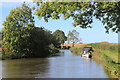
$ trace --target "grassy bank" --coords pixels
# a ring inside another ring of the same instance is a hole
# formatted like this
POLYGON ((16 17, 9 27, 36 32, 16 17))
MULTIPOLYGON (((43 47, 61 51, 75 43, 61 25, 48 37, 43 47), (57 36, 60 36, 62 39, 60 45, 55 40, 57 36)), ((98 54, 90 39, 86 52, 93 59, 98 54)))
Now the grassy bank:
POLYGON ((82 53, 82 48, 86 46, 92 46, 94 51, 93 54, 93 58, 97 63, 105 65, 104 66, 106 71, 109 73, 110 77, 116 77, 120 76, 120 71, 117 69, 120 68, 120 62, 119 64, 120 61, 118 59, 118 44, 114 43, 91 43, 93 44, 82 45, 84 46, 75 47, 71 48, 71 51, 76 54, 79 55, 83 54, 82 53))

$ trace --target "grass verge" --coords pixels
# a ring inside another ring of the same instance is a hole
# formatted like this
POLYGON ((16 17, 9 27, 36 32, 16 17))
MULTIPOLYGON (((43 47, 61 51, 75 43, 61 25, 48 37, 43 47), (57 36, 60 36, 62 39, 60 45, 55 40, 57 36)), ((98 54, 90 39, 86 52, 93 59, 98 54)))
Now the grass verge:
POLYGON ((120 77, 120 70, 119 72, 120 64, 120 60, 118 58, 118 44, 116 43, 90 43, 92 44, 87 44, 82 46, 76 47, 72 47, 70 50, 74 53, 78 55, 81 55, 83 50, 83 47, 88 46, 94 47, 93 48, 94 52, 93 53, 93 59, 99 64, 103 64, 103 65, 105 69, 105 71, 107 71, 109 75, 109 77, 113 78, 117 78, 120 77))

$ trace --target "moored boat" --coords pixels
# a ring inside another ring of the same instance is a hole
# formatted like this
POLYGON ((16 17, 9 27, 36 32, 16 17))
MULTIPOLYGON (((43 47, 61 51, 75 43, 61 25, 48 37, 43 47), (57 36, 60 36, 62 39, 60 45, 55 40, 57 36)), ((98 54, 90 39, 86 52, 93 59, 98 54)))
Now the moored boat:
POLYGON ((83 52, 81 56, 83 57, 90 58, 92 57, 92 51, 93 53, 92 47, 84 47, 83 50, 83 52))

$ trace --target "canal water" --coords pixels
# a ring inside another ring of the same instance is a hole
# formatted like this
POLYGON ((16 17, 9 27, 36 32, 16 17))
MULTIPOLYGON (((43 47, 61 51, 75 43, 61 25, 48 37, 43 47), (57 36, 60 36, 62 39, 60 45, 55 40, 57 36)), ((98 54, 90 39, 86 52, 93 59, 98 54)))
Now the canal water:
POLYGON ((47 58, 34 58, 24 59, 8 60, 3 60, 2 63, 2 77, 5 78, 108 78, 108 77, 104 71, 104 69, 102 65, 96 63, 94 60, 90 59, 81 58, 81 56, 78 56, 74 54, 72 54, 70 50, 59 50, 61 51, 60 56, 56 56, 47 58))

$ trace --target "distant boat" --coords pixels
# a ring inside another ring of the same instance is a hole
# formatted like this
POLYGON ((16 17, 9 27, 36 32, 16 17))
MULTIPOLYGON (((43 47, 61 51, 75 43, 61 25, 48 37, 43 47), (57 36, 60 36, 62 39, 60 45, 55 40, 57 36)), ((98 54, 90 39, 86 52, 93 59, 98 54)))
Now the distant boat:
POLYGON ((90 58, 92 57, 92 51, 93 53, 92 47, 84 47, 83 50, 83 52, 81 56, 83 57, 90 58))

